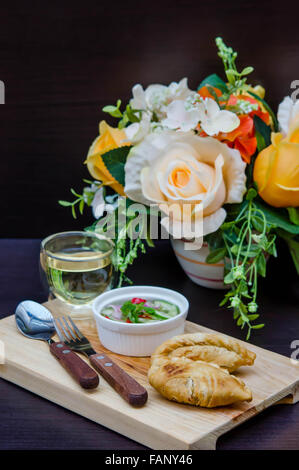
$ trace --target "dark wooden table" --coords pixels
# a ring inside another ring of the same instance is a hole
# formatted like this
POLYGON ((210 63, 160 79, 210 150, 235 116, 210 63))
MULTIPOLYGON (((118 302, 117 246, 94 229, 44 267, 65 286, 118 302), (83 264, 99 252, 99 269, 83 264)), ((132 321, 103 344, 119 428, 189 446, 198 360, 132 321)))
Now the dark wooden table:
MULTIPOLYGON (((130 450, 145 449, 145 447, 8 382, 0 379, 0 449, 107 449, 130 450)), ((143 257, 142 263, 137 264, 130 270, 130 276, 136 284, 152 284, 176 289, 188 297, 191 306, 189 319, 222 332, 241 338, 244 334, 233 324, 231 312, 218 307, 222 292, 205 289, 195 285, 186 277, 175 259, 168 242, 160 242, 155 249, 143 257)), ((251 342, 287 356, 291 354, 290 343, 295 339, 299 339, 298 278, 288 276, 290 269, 281 269, 281 260, 270 264, 268 279, 261 283, 261 293, 259 302, 266 327, 255 334, 251 342)), ((47 298, 40 285, 38 268, 39 240, 9 240, 1 239, 0 244, 0 318, 13 314, 18 302, 25 299, 31 299, 42 302, 47 298)), ((299 405, 279 405, 267 410, 220 438, 217 445, 217 449, 299 449, 299 405)))

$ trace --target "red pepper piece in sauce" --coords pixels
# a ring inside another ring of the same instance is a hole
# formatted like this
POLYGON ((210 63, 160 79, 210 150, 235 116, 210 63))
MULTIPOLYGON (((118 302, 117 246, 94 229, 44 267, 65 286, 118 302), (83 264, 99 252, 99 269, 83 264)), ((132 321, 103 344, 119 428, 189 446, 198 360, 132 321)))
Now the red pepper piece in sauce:
POLYGON ((145 299, 137 298, 132 298, 131 303, 136 304, 145 303, 146 301, 145 299))

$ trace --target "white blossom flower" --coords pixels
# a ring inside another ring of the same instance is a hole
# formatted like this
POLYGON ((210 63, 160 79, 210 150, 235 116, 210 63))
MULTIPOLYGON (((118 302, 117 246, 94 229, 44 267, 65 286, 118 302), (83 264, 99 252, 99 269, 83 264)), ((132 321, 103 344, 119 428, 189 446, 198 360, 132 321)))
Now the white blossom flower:
POLYGON ((99 219, 103 215, 104 211, 110 213, 114 211, 114 208, 112 204, 108 204, 105 202, 104 195, 104 191, 103 187, 100 187, 95 193, 93 200, 91 204, 93 215, 95 219, 99 219))
POLYGON ((142 118, 140 122, 133 123, 128 126, 124 130, 129 141, 133 144, 135 144, 139 142, 150 132, 151 128, 151 114, 145 112, 142 114, 142 118))
POLYGON ((285 97, 283 101, 279 104, 277 116, 280 129, 284 136, 287 135, 291 126, 292 122, 296 120, 297 115, 299 115, 299 100, 294 101, 289 97, 285 97))
POLYGON ((179 83, 173 82, 168 86, 157 84, 153 84, 148 86, 145 91, 140 84, 135 85, 132 90, 133 98, 130 102, 131 108, 138 110, 146 110, 156 114, 159 119, 166 117, 165 111, 168 104, 175 100, 184 100, 193 92, 187 88, 187 78, 183 78, 179 83))
POLYGON ((142 110, 146 108, 145 93, 143 88, 141 84, 137 84, 132 88, 133 99, 131 99, 130 103, 131 107, 135 110, 142 110))
POLYGON ((187 78, 183 78, 180 82, 176 83, 177 82, 173 82, 169 85, 168 89, 169 93, 169 97, 173 100, 184 100, 192 93, 193 93, 188 87, 187 82, 187 78))
POLYGON ((220 132, 224 132, 227 133, 232 131, 238 127, 240 123, 238 116, 234 113, 226 110, 221 110, 216 101, 210 98, 207 98, 198 104, 199 115, 199 119, 201 124, 202 129, 210 136, 216 135, 220 132))
POLYGON ((176 130, 180 130, 186 132, 196 128, 200 118, 200 113, 198 109, 187 110, 184 101, 178 100, 174 100, 167 108, 167 117, 161 121, 162 125, 170 129, 176 130))

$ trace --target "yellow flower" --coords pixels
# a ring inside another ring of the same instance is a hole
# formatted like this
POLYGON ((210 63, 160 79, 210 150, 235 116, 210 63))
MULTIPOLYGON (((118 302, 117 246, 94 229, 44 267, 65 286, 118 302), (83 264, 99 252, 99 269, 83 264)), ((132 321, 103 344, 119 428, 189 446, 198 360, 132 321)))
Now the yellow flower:
POLYGON ((99 136, 95 139, 90 148, 88 154, 86 161, 88 169, 93 178, 102 181, 105 185, 109 185, 117 192, 122 195, 124 195, 124 189, 122 185, 116 181, 106 167, 102 157, 102 155, 111 150, 124 146, 132 145, 127 140, 124 130, 110 127, 105 121, 101 121, 99 127, 99 136))
POLYGON ((265 89, 260 85, 258 85, 254 87, 250 87, 249 91, 253 92, 254 93, 262 99, 264 99, 265 95, 265 89))
POLYGON ((284 139, 282 133, 272 133, 272 144, 261 152, 255 161, 253 177, 255 182, 257 183, 259 195, 270 205, 276 207, 299 207, 299 123, 297 118, 297 126, 293 122, 290 127, 288 134, 284 139))

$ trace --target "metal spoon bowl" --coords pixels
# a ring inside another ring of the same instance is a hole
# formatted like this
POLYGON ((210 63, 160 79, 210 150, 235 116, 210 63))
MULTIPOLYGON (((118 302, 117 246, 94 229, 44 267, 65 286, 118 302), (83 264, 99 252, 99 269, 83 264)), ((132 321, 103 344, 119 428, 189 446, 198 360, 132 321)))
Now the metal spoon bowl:
POLYGON ((17 307, 15 313, 16 325, 20 332, 27 337, 34 339, 45 340, 43 341, 51 342, 51 338, 55 333, 55 329, 53 317, 49 310, 45 307, 38 303, 30 300, 26 300, 21 302, 17 307))
POLYGON ((99 377, 95 371, 63 342, 54 342, 51 338, 56 332, 54 319, 51 313, 47 308, 40 304, 31 300, 27 300, 21 302, 17 307, 15 313, 16 326, 21 333, 28 338, 46 341, 49 345, 50 351, 59 361, 61 364, 84 389, 91 389, 96 387, 99 383, 99 377))

